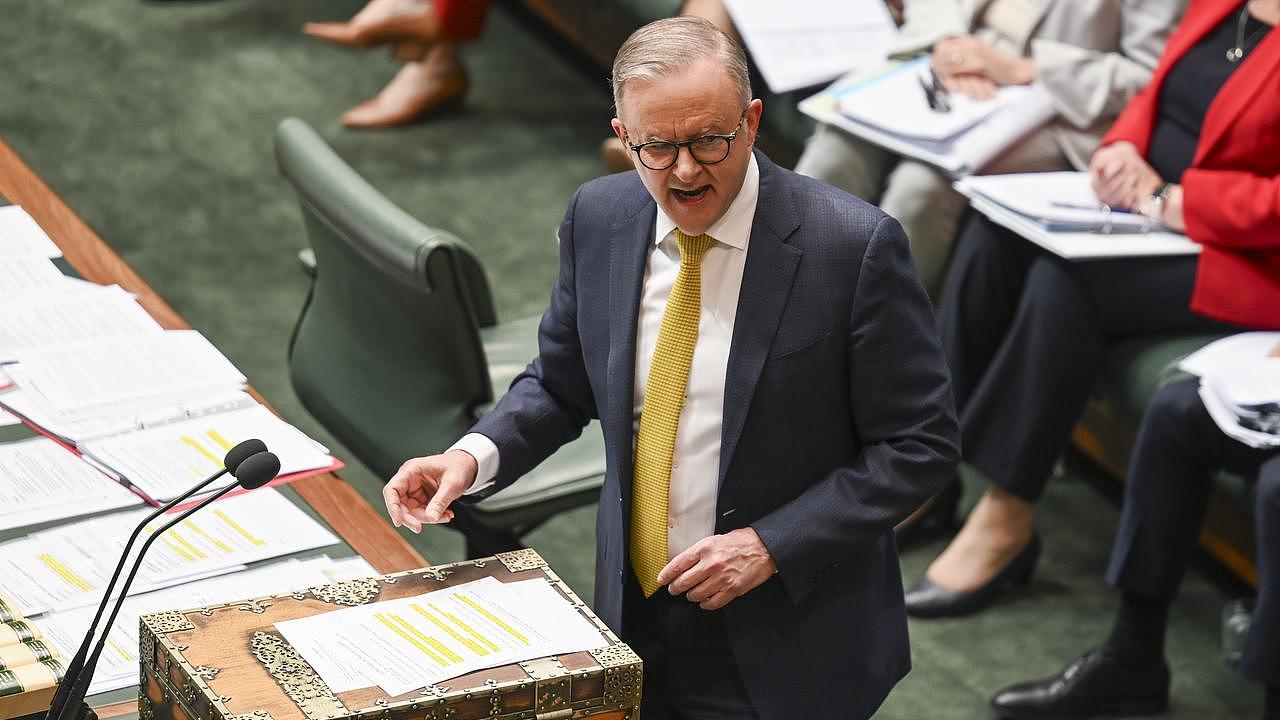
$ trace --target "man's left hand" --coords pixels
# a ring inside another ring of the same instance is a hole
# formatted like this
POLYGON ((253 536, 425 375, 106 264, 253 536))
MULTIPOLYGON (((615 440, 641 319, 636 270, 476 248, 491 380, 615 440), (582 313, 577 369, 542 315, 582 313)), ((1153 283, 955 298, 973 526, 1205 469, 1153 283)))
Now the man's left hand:
POLYGON ((763 583, 777 571, 773 558, 753 528, 741 528, 725 534, 707 537, 682 552, 670 561, 657 576, 658 584, 667 585, 671 595, 684 595, 705 610, 717 610, 763 583))

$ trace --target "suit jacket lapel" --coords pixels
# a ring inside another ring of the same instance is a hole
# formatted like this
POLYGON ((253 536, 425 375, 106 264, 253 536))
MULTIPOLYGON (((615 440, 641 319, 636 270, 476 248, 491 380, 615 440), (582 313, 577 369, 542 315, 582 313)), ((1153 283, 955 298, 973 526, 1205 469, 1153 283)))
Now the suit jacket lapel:
POLYGON ((755 387, 771 347, 796 274, 802 251, 784 242, 799 226, 798 214, 793 205, 785 174, 758 151, 756 155, 760 170, 760 189, 748 247, 726 372, 718 483, 723 484, 728 466, 743 428, 755 387))
POLYGON ((613 319, 608 357, 607 410, 602 420, 604 435, 608 441, 609 464, 617 469, 622 496, 629 507, 634 457, 634 430, 633 426, 636 336, 639 305, 647 257, 653 246, 656 205, 651 199, 646 203, 642 203, 639 210, 626 216, 613 226, 610 265, 609 311, 613 319))

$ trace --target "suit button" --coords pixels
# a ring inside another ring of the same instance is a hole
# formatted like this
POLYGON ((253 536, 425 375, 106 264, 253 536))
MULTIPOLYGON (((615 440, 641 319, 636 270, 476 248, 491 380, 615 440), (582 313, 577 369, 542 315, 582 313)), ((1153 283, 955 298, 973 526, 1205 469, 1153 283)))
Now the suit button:
POLYGON ((619 504, 622 504, 623 500, 624 499, 620 496, 619 495, 618 500, 619 504))

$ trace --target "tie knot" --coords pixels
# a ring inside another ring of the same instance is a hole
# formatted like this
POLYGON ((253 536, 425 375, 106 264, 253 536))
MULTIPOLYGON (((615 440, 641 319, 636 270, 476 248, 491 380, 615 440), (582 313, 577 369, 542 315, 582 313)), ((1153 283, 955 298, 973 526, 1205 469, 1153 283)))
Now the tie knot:
POLYGON ((704 255, 714 242, 714 238, 704 233, 692 237, 676 227, 676 234, 680 251, 682 264, 700 264, 704 255))

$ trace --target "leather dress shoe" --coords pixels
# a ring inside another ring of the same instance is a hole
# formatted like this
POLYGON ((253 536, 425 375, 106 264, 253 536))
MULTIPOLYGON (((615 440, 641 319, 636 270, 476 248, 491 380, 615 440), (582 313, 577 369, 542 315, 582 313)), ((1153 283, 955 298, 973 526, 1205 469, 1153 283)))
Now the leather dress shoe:
POLYGON ((1024 549, 984 585, 967 592, 955 592, 939 586, 926 576, 921 578, 905 595, 905 604, 908 615, 921 618, 956 617, 975 613, 987 607, 1008 589, 1028 582, 1034 571, 1041 549, 1038 535, 1033 534, 1032 539, 1024 549))
POLYGON ((441 81, 440 87, 434 92, 416 97, 408 102, 394 104, 386 100, 383 93, 346 111, 342 118, 345 126, 359 128, 380 128, 404 125, 429 115, 460 106, 468 88, 466 73, 460 70, 441 81))
POLYGON ((991 701, 999 717, 1009 720, 1082 720, 1099 717, 1147 715, 1159 713, 1167 708, 1170 683, 1170 670, 1165 662, 1146 670, 1134 670, 1117 661, 1106 647, 1089 652, 1072 662, 1056 675, 1039 681, 1018 684, 1002 690, 991 701))
POLYGON ((944 488, 927 501, 927 506, 916 515, 909 517, 897 526, 894 530, 897 547, 901 551, 953 532, 957 526, 957 511, 963 495, 963 487, 959 477, 954 475, 944 488))

